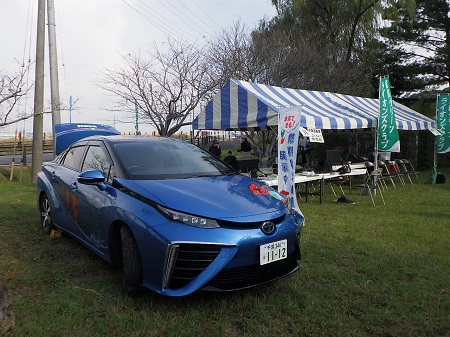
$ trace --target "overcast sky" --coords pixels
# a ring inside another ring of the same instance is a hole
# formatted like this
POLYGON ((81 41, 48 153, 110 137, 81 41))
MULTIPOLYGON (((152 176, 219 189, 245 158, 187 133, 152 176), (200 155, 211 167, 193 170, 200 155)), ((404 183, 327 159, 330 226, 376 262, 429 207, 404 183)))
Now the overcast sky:
MULTIPOLYGON (((78 100, 77 105, 78 111, 72 111, 72 122, 102 123, 112 125, 115 117, 101 110, 112 100, 104 91, 97 87, 95 82, 99 72, 108 67, 113 67, 119 64, 122 55, 151 50, 152 42, 162 43, 170 37, 198 43, 213 38, 239 20, 249 28, 254 28, 260 19, 273 17, 276 13, 270 0, 54 0, 61 103, 69 105, 69 95, 78 100)), ((28 63, 29 57, 34 63, 36 42, 37 0, 2 0, 0 15, 2 31, 1 37, 0 68, 10 73, 18 70, 18 61, 28 63)), ((23 111, 33 109, 33 92, 18 106, 23 111)), ((134 132, 134 125, 115 123, 116 128, 121 132, 134 132)), ((20 122, 16 129, 32 131, 32 119, 26 122, 20 122)), ((50 97, 49 81, 46 81, 44 104, 48 108, 50 97)), ((44 131, 51 131, 51 116, 46 116, 44 122, 44 131)), ((60 114, 62 123, 70 122, 69 112, 64 111, 60 114)), ((139 129, 145 133, 153 130, 141 124, 139 129)), ((48 58, 46 54, 46 79, 48 79, 48 58)), ((15 125, 1 131, 15 131, 15 125)), ((34 81, 34 68, 30 75, 30 81, 34 81)))

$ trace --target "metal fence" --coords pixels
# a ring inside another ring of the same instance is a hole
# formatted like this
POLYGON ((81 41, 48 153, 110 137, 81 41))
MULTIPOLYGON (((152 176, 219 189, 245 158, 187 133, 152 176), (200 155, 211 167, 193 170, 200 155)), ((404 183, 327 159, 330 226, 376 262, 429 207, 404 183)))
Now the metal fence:
MULTIPOLYGON (((6 140, 0 141, 0 156, 13 155, 20 156, 24 154, 28 154, 32 152, 32 139, 23 141, 6 140)), ((53 152, 53 139, 43 139, 43 153, 53 152)))

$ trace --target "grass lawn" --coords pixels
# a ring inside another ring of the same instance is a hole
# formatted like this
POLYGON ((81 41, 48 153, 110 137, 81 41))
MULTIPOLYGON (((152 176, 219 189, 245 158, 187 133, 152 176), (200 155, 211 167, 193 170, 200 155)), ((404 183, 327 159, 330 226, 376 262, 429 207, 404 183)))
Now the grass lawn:
MULTIPOLYGON (((450 336, 450 254, 450 180, 441 185, 427 185, 428 172, 420 174, 421 184, 391 187, 384 193, 386 206, 373 207, 369 196, 360 196, 360 190, 344 187, 350 199, 355 200, 356 204, 339 204, 329 188, 325 187, 325 204, 320 204, 317 197, 307 202, 300 200, 300 206, 307 219, 302 238, 302 257, 300 270, 287 278, 255 288, 229 293, 198 292, 183 298, 168 298, 146 291, 138 297, 132 299, 121 292, 120 270, 114 270, 95 255, 66 235, 55 240, 43 234, 39 227, 39 216, 35 199, 35 186, 28 181, 20 182, 0 178, 0 279, 10 290, 16 316, 16 328, 6 336, 358 336, 450 336)), ((9 171, 0 168, 0 172, 9 178, 9 171)), ((443 170, 445 175, 450 179, 450 170, 443 170)), ((29 179, 29 171, 23 175, 29 179)))

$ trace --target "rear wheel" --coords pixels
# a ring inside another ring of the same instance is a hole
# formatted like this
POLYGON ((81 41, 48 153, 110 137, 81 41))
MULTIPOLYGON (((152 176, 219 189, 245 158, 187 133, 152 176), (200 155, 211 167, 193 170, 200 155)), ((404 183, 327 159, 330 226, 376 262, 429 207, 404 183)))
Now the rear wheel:
POLYGON ((125 292, 132 295, 137 293, 139 291, 142 280, 142 269, 141 262, 136 242, 132 233, 130 229, 126 226, 122 226, 120 230, 121 238, 122 254, 123 276, 123 288, 125 292))
POLYGON ((40 203, 41 221, 41 225, 44 232, 48 235, 50 235, 51 231, 55 228, 53 224, 52 217, 52 215, 50 203, 46 194, 44 194, 41 199, 40 203))

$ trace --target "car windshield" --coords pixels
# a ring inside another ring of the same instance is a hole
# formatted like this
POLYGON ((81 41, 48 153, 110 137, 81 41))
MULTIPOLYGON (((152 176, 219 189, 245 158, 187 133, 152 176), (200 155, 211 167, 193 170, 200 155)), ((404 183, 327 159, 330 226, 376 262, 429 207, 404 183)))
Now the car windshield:
POLYGON ((141 180, 180 179, 195 177, 214 176, 225 175, 235 172, 221 161, 206 151, 189 143, 175 140, 160 138, 154 141, 145 138, 141 140, 121 142, 114 144, 118 157, 132 179, 141 180))

